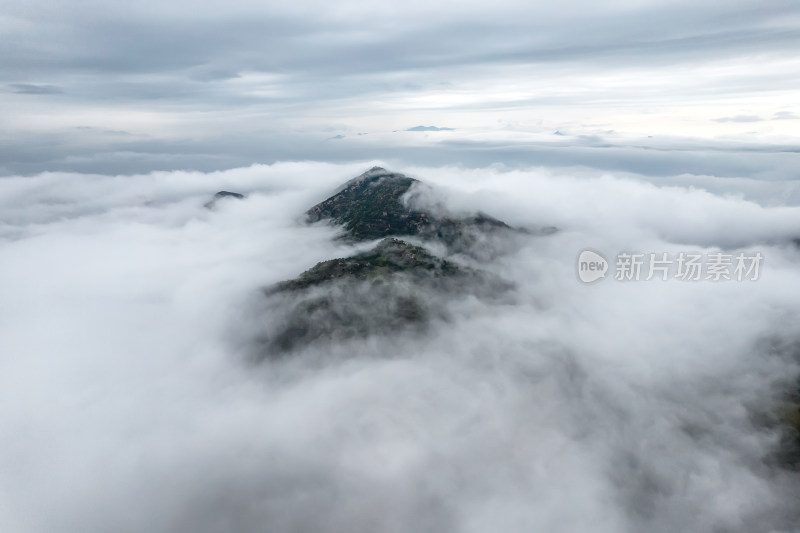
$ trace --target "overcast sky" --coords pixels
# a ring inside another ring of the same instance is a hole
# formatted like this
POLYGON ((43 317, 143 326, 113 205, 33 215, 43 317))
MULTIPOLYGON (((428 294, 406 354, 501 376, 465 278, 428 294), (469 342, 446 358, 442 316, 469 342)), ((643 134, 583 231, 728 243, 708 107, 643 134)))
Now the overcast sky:
POLYGON ((281 160, 387 160, 398 164, 529 165, 581 165, 654 174, 692 173, 778 179, 792 177, 800 128, 800 4, 795 0, 729 1, 642 0, 535 2, 385 2, 370 4, 352 1, 239 2, 141 2, 13 0, 0 7, 0 174, 29 174, 49 170, 125 173, 186 168, 208 170, 281 160))

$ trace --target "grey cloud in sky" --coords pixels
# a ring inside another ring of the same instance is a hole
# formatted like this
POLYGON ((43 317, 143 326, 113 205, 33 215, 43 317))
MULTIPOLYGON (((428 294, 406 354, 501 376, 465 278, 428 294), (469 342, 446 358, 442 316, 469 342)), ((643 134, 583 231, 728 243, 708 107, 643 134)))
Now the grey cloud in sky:
POLYGON ((795 180, 799 153, 796 146, 758 143, 728 145, 723 142, 699 142, 690 138, 659 142, 654 139, 633 143, 614 144, 608 140, 574 139, 547 134, 554 141, 532 143, 446 139, 435 143, 428 143, 416 135, 408 135, 421 140, 417 144, 395 145, 372 141, 373 135, 351 136, 327 142, 320 136, 310 139, 303 135, 285 132, 256 135, 238 134, 199 140, 183 139, 167 142, 159 139, 85 132, 87 144, 79 151, 56 135, 4 140, 0 148, 0 174, 36 174, 47 168, 57 168, 75 172, 110 174, 130 174, 145 173, 154 169, 169 170, 194 169, 209 172, 258 162, 303 161, 312 158, 334 162, 363 161, 366 156, 378 158, 397 168, 405 168, 411 165, 482 167, 488 161, 506 168, 520 168, 544 166, 593 168, 611 172, 631 172, 658 178, 688 174, 775 180, 795 180))
POLYGON ((754 115, 738 115, 730 117, 722 117, 714 120, 717 122, 722 123, 733 122, 743 123, 752 122, 759 122, 764 120, 762 117, 754 115))
POLYGON ((42 85, 23 83, 14 83, 9 85, 15 94, 41 95, 54 94, 59 94, 64 92, 63 88, 53 85, 42 85))
MULTIPOLYGON (((372 133, 370 138, 414 124, 447 124, 465 141, 474 142, 473 129, 492 130, 500 119, 520 122, 519 131, 568 129, 578 137, 597 134, 574 127, 581 122, 603 122, 620 129, 605 115, 611 110, 647 116, 660 109, 719 99, 748 98, 800 86, 800 70, 791 66, 800 43, 800 5, 793 0, 770 0, 756 4, 618 1, 609 3, 575 1, 559 4, 506 1, 493 6, 417 2, 385 3, 368 7, 353 1, 330 3, 304 1, 282 6, 247 1, 203 3, 145 1, 121 6, 102 1, 57 3, 35 0, 12 3, 0 19, 5 38, 0 41, 0 82, 11 90, 0 94, 4 127, 0 140, 31 145, 7 153, 0 166, 10 173, 55 170, 68 158, 101 161, 105 153, 111 166, 116 154, 143 154, 134 171, 150 168, 152 151, 139 149, 140 142, 99 144, 87 131, 76 133, 75 127, 87 124, 100 130, 123 130, 148 139, 156 151, 179 147, 165 158, 196 169, 212 160, 236 166, 272 159, 284 135, 294 140, 277 158, 323 159, 332 155, 317 145, 322 132, 332 124, 348 122, 355 131, 372 133), (59 92, 68 87, 56 100, 20 97, 59 92), (583 115, 565 122, 561 116, 584 110, 583 115), (715 69, 716 62, 738 65, 734 68, 715 69), (309 149, 298 157, 294 145, 309 149), (248 148, 260 142, 261 152, 248 148)), ((378 157, 401 152, 408 146, 386 137, 373 141, 366 155, 378 157)), ((785 106, 776 104, 775 109, 754 110, 753 116, 771 116, 785 106)), ((480 164, 497 163, 504 154, 498 151, 480 164)))
POLYGON ((434 131, 453 131, 454 128, 443 127, 431 126, 425 126, 419 125, 421 126, 417 126, 409 128, 405 131, 417 132, 434 131))
POLYGON ((772 118, 772 120, 796 120, 800 119, 800 116, 794 113, 785 111, 779 111, 781 112, 776 112, 772 118))
POLYGON ((0 55, 0 71, 5 78, 26 73, 70 74, 164 74, 210 81, 234 76, 243 71, 274 72, 289 76, 295 82, 331 74, 360 75, 470 65, 601 60, 631 62, 638 56, 649 62, 690 60, 709 53, 721 57, 756 48, 784 50, 788 54, 800 38, 799 28, 782 21, 800 11, 795 2, 774 0, 755 6, 735 6, 717 1, 689 8, 673 2, 654 2, 645 7, 628 8, 623 1, 610 8, 582 3, 580 15, 532 4, 507 3, 491 10, 466 9, 453 12, 443 5, 441 9, 367 10, 362 15, 352 2, 338 7, 323 3, 307 3, 308 13, 254 8, 249 13, 223 3, 214 3, 198 16, 193 4, 177 2, 168 10, 153 2, 143 2, 126 14, 104 3, 83 4, 64 2, 55 7, 25 10, 7 22, 15 53, 0 55))
POLYGON ((560 60, 568 58, 645 54, 669 55, 715 49, 723 56, 730 47, 796 43, 798 29, 781 20, 798 12, 795 2, 775 1, 745 6, 715 1, 692 7, 672 2, 653 2, 643 7, 627 7, 623 1, 610 8, 582 3, 582 14, 544 7, 539 3, 502 3, 492 10, 465 9, 452 12, 446 4, 427 10, 413 5, 400 11, 392 7, 370 10, 346 1, 341 7, 318 2, 299 3, 310 9, 302 12, 281 11, 273 6, 246 11, 226 3, 211 3, 204 14, 197 15, 191 3, 177 2, 168 10, 153 2, 141 2, 127 13, 103 3, 87 4, 67 1, 56 7, 26 10, 8 23, 11 34, 23 39, 15 44, 19 54, 4 57, 3 64, 58 70, 154 72, 212 64, 226 72, 230 67, 301 70, 321 66, 325 71, 356 72, 379 65, 382 70, 525 58, 560 60), (351 10, 345 17, 339 11, 351 10))

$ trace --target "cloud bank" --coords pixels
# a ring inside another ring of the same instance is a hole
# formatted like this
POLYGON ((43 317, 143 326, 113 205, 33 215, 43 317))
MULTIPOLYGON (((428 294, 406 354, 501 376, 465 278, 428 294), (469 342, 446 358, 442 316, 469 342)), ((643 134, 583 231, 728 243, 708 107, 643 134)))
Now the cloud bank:
POLYGON ((416 126, 408 129, 405 131, 453 131, 454 128, 441 127, 433 126, 425 126, 419 125, 421 126, 416 126))
MULTIPOLYGON (((756 3, 617 0, 603 3, 574 0, 560 3, 504 1, 489 6, 451 2, 385 2, 368 8, 351 0, 335 3, 306 0, 288 6, 262 5, 248 0, 207 2, 202 9, 185 0, 164 4, 147 0, 122 10, 106 2, 31 0, 7 3, 0 15, 0 85, 9 89, 1 92, 0 175, 33 175, 47 170, 110 174, 191 169, 209 171, 287 160, 351 161, 377 157, 403 167, 416 164, 483 167, 506 161, 510 150, 530 164, 548 165, 565 154, 539 138, 557 130, 576 136, 603 137, 614 130, 629 150, 648 144, 650 136, 688 139, 693 150, 704 152, 714 143, 753 144, 772 150, 797 146, 797 128, 792 120, 740 121, 737 117, 790 117, 798 115, 800 5, 794 0, 767 0, 756 3), (454 129, 446 138, 398 133, 424 124, 444 124, 454 129), (477 151, 452 150, 450 140, 477 145, 477 151), (344 142, 325 143, 334 127, 344 142), (102 135, 108 130, 128 132, 124 138, 102 135), (443 154, 420 159, 427 150, 443 154)), ((613 152, 600 156, 614 161, 614 170, 632 170, 613 152)))
POLYGON ((792 183, 682 175, 656 178, 583 169, 412 167, 400 169, 435 186, 438 200, 455 212, 481 209, 519 227, 558 226, 555 235, 528 235, 512 251, 483 266, 516 286, 513 298, 491 302, 468 298, 448 303, 449 314, 426 333, 337 343, 293 357, 254 365, 245 355, 263 317, 258 315, 258 289, 293 277, 321 260, 352 254, 353 247, 334 240, 336 228, 303 225, 301 213, 371 164, 280 163, 213 172, 159 172, 129 177, 58 172, 0 179, 0 278, 4 283, 0 329, 0 530, 26 532, 410 531, 465 532, 506 531, 791 531, 797 522, 797 477, 769 462, 779 440, 778 429, 763 422, 798 376, 796 351, 800 252, 790 241, 800 235, 800 200, 792 183), (758 282, 603 282, 587 287, 576 279, 575 258, 587 246, 611 255, 619 251, 760 251, 766 258, 758 282), (218 189, 248 194, 246 199, 202 207, 218 189))

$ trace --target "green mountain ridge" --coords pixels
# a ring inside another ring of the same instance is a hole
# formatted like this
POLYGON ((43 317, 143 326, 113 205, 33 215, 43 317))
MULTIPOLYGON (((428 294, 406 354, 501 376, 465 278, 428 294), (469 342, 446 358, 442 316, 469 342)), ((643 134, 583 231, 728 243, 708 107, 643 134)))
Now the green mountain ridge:
POLYGON ((343 226, 345 232, 342 238, 356 242, 381 238, 389 236, 411 236, 426 240, 434 240, 445 244, 450 252, 469 252, 486 234, 515 232, 509 225, 484 213, 479 213, 463 218, 440 214, 414 206, 404 198, 413 188, 424 185, 420 181, 401 174, 388 171, 380 167, 375 167, 348 182, 332 196, 308 210, 306 219, 311 223, 324 221, 343 226))
POLYGON ((264 293, 271 301, 269 325, 262 334, 260 341, 265 357, 280 355, 323 342, 397 333, 412 328, 422 331, 433 318, 447 319, 447 301, 470 296, 491 300, 508 291, 513 285, 492 274, 437 255, 425 247, 402 240, 400 236, 418 239, 423 242, 438 243, 451 253, 468 252, 513 228, 485 214, 462 218, 443 216, 410 207, 402 198, 419 181, 377 166, 343 185, 334 195, 307 211, 308 223, 325 221, 343 226, 343 238, 355 242, 382 239, 372 249, 349 256, 321 262, 294 278, 265 289, 264 293))
POLYGON ((280 283, 272 291, 296 291, 345 277, 351 277, 355 279, 373 279, 390 277, 397 272, 407 272, 416 276, 441 277, 462 276, 468 273, 475 274, 472 270, 441 258, 432 254, 425 249, 395 238, 386 238, 371 250, 345 258, 339 258, 321 262, 302 274, 298 278, 280 283))

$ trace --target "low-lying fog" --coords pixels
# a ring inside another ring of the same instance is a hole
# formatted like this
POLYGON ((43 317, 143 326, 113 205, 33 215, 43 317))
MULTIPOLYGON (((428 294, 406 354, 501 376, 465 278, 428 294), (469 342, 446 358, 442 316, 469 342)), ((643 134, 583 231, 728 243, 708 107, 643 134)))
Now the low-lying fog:
POLYGON ((481 210, 519 228, 558 227, 554 235, 527 235, 508 253, 480 266, 516 284, 512 296, 491 302, 469 297, 453 298, 448 320, 435 323, 427 334, 368 339, 312 349, 296 356, 254 364, 247 354, 260 319, 254 302, 259 289, 296 276, 319 261, 352 254, 353 248, 335 238, 336 228, 304 225, 303 212, 373 164, 282 163, 207 174, 176 172, 117 177, 55 173, 0 179, 0 530, 6 532, 438 532, 791 532, 799 522, 797 475, 771 462, 780 439, 779 430, 765 421, 796 383, 800 277, 800 203, 794 183, 681 176, 656 181, 631 174, 609 175, 593 170, 392 168, 435 186, 437 198, 455 212, 481 210), (615 281, 613 259, 621 252, 763 254, 757 281, 615 281), (607 279, 586 286, 576 276, 576 257, 588 247, 613 260, 607 279), (218 189, 247 193, 248 199, 220 201, 213 211, 202 206, 218 189))

